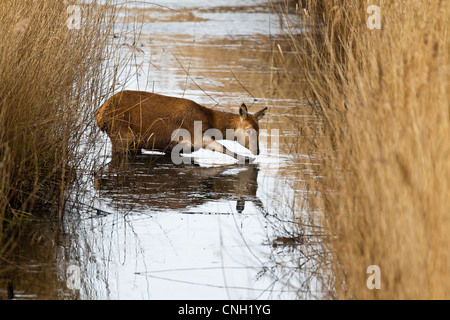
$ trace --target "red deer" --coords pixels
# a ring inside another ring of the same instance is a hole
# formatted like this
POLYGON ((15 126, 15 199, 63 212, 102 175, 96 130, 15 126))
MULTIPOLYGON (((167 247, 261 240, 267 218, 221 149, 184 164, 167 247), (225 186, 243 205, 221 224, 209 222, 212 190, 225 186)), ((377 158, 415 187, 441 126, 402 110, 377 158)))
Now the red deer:
MULTIPOLYGON (((123 153, 140 154, 142 149, 170 152, 178 145, 184 146, 182 151, 192 152, 201 148, 206 148, 226 154, 237 159, 241 159, 239 155, 231 151, 216 141, 224 138, 237 141, 256 155, 259 154, 259 121, 265 114, 267 107, 253 114, 249 113, 244 103, 240 106, 239 114, 235 114, 211 109, 202 106, 193 101, 182 98, 171 97, 153 93, 137 91, 122 91, 107 100, 96 112, 96 121, 101 130, 107 133, 111 140, 113 153, 123 153), (187 132, 190 139, 182 139, 175 134, 176 130, 187 132), (196 137, 201 134, 201 141, 196 137), (229 129, 235 134, 230 135, 229 129)), ((245 157, 245 161, 250 161, 249 157, 245 157)))

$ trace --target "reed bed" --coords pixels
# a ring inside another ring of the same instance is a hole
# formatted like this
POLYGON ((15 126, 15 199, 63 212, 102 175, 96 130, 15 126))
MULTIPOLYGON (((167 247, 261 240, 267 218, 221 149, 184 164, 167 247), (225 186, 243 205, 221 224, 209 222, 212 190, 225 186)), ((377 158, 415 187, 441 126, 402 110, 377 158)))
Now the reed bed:
MULTIPOLYGON (((301 203, 322 213, 319 232, 328 234, 322 241, 324 251, 317 276, 325 286, 322 297, 341 299, 450 299, 450 252, 448 248, 450 241, 449 181, 450 131, 449 125, 450 59, 449 35, 450 1, 399 1, 327 0, 323 1, 294 1, 277 8, 280 12, 291 42, 290 53, 295 56, 295 67, 290 67, 290 74, 306 80, 301 88, 294 88, 310 98, 309 112, 320 119, 320 125, 298 122, 299 134, 298 152, 311 155, 314 162, 309 177, 299 174, 309 190, 319 191, 306 193, 301 203), (380 266, 381 289, 368 289, 366 282, 372 272, 367 273, 367 268, 372 265, 380 266), (371 4, 380 7, 381 29, 368 29, 367 20, 374 18, 374 12, 366 12, 371 4)), ((280 57, 289 55, 280 49, 280 57)))
POLYGON ((95 143, 96 131, 92 129, 93 112, 109 93, 114 75, 110 65, 115 59, 111 44, 114 13, 114 6, 99 5, 96 0, 82 6, 74 1, 52 0, 2 0, 0 4, 0 257, 5 259, 14 247, 22 225, 43 213, 51 213, 51 217, 60 219, 63 214, 67 196, 70 192, 78 170, 86 169, 87 145, 95 143))

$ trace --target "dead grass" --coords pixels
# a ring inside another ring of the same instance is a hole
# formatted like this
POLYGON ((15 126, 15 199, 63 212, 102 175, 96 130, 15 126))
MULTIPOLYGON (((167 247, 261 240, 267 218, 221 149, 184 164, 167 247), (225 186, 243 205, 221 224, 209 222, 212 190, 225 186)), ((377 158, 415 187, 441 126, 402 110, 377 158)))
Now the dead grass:
POLYGON ((70 4, 62 0, 2 0, 0 4, 0 188, 0 258, 14 248, 14 240, 22 222, 32 216, 50 210, 61 217, 65 202, 65 196, 70 189, 76 170, 82 169, 84 154, 80 145, 95 140, 95 133, 91 134, 92 112, 108 94, 111 77, 107 62, 113 55, 109 47, 113 13, 110 7, 95 4, 81 6, 82 21, 80 29, 69 29, 67 21, 73 13, 66 10, 70 4))
MULTIPOLYGON (((310 97, 313 114, 321 117, 322 126, 299 123, 302 150, 314 155, 321 165, 312 167, 315 178, 307 179, 310 189, 320 191, 320 197, 310 192, 305 200, 312 209, 319 209, 324 214, 321 224, 332 237, 324 242, 325 250, 332 256, 324 255, 322 275, 325 283, 330 275, 332 280, 328 292, 331 297, 341 299, 450 299, 450 256, 448 248, 450 241, 449 180, 450 133, 449 122, 450 62, 449 33, 450 1, 395 1, 329 0, 323 1, 298 1, 295 20, 284 16, 300 76, 306 79, 305 94, 310 97), (373 4, 381 8, 382 30, 370 30, 366 27, 367 7, 373 4), (371 265, 378 265, 381 270, 381 290, 368 290, 366 268, 371 265), (302 35, 294 32, 306 26, 302 35)), ((291 3, 280 10, 294 10, 296 3, 291 3)))

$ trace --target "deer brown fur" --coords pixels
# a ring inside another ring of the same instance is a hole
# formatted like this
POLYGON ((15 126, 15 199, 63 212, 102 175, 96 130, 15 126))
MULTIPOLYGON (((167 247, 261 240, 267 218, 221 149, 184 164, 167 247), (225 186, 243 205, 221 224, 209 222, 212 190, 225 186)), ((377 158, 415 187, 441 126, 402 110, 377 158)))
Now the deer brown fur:
POLYGON ((175 130, 182 129, 189 131, 192 141, 181 141, 189 144, 192 151, 202 147, 207 147, 213 150, 225 153, 236 158, 239 156, 215 141, 215 137, 204 133, 209 129, 216 129, 222 133, 224 139, 227 138, 227 129, 235 130, 238 142, 250 149, 255 154, 259 154, 259 126, 258 122, 264 115, 267 107, 253 115, 249 114, 246 105, 242 104, 239 114, 235 114, 206 108, 188 99, 172 97, 141 91, 123 91, 116 94, 105 102, 96 112, 96 121, 101 130, 107 133, 112 143, 113 153, 140 153, 142 149, 170 152, 181 140, 172 141, 172 136, 175 130), (194 142, 194 121, 200 121, 203 139, 200 146, 194 142), (252 136, 256 134, 257 148, 251 148, 249 141, 252 136))

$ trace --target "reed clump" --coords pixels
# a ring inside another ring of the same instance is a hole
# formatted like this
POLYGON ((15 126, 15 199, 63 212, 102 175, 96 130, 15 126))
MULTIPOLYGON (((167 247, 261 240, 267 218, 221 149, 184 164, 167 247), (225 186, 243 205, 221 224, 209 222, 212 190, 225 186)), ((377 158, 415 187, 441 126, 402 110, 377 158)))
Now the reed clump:
POLYGON ((93 111, 101 102, 107 94, 110 77, 106 61, 112 57, 109 45, 113 15, 111 7, 98 5, 96 1, 82 5, 61 0, 2 0, 0 4, 0 257, 5 256, 13 249, 16 237, 24 221, 43 212, 52 212, 60 218, 64 209, 65 197, 71 188, 75 172, 81 168, 87 155, 85 145, 96 138, 91 128, 93 111))
POLYGON ((296 1, 283 9, 296 7, 296 20, 286 14, 287 28, 297 66, 292 72, 298 72, 306 80, 304 90, 311 100, 312 114, 321 118, 321 126, 299 123, 303 151, 315 155, 314 177, 307 180, 311 190, 319 191, 319 196, 311 191, 305 200, 312 209, 319 209, 323 214, 321 225, 331 237, 323 238, 325 252, 322 265, 323 283, 330 284, 327 291, 333 299, 450 299, 450 252, 447 247, 450 242, 449 182, 450 134, 449 122, 450 62, 449 32, 450 1, 396 1, 328 0, 323 1, 296 1), (366 271, 372 264, 380 267, 381 289, 369 290, 365 283, 370 275, 366 271), (374 18, 374 12, 366 12, 371 4, 380 7, 381 29, 368 29, 367 20, 374 18))

